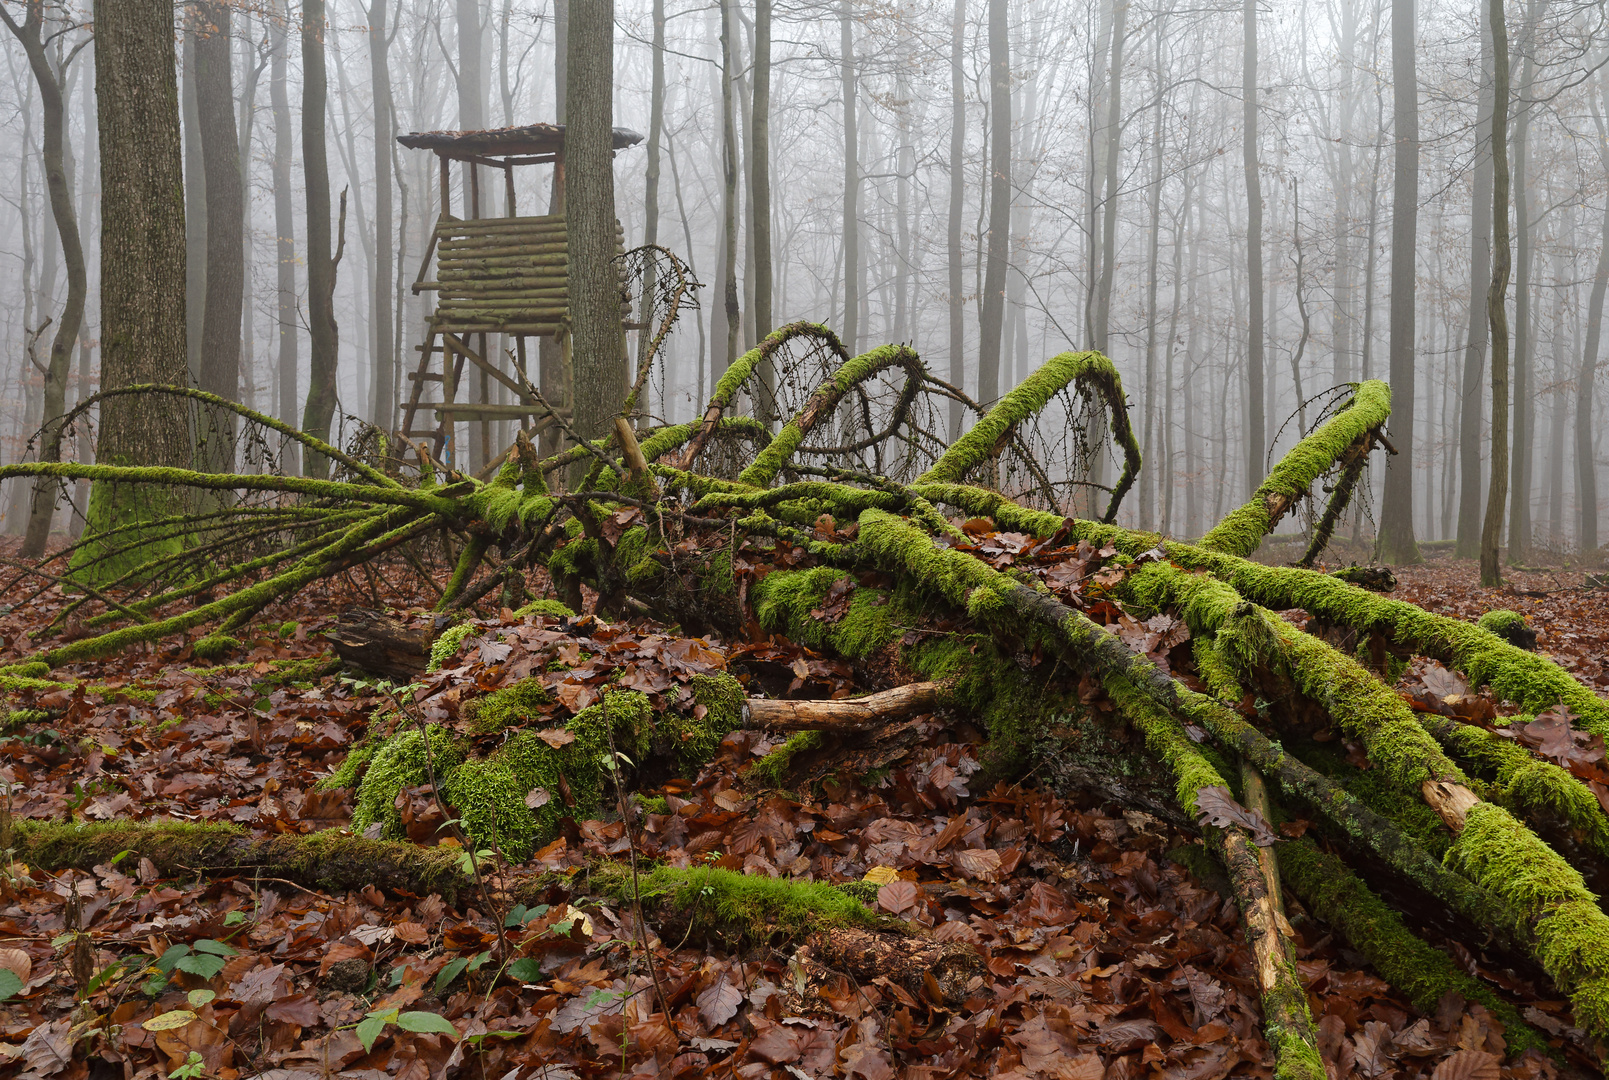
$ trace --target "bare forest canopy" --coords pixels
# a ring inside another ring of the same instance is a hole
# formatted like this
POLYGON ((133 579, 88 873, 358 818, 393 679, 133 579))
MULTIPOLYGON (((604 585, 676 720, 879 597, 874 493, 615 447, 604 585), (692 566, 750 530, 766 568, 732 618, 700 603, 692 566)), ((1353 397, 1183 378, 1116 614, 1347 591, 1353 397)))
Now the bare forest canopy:
MULTIPOLYGON (((730 3, 618 0, 614 4, 613 122, 646 136, 614 156, 615 204, 628 248, 648 239, 674 248, 705 286, 703 309, 673 341, 641 408, 667 424, 693 418, 726 365, 773 327, 801 317, 835 325, 853 352, 884 341, 909 343, 962 390, 987 402, 1062 348, 1091 348, 1111 356, 1133 396, 1142 451, 1154 468, 1124 509, 1124 522, 1194 537, 1245 496, 1294 440, 1302 401, 1341 382, 1388 376, 1397 395, 1394 559, 1412 557, 1407 535, 1476 552, 1492 487, 1492 346, 1486 302, 1494 274, 1491 3, 1195 5, 1069 0, 730 3)), ((335 198, 346 192, 345 252, 335 269, 330 317, 338 364, 320 409, 393 428, 435 298, 410 289, 442 205, 434 155, 395 144, 395 136, 564 121, 566 0, 328 0, 322 5, 321 164, 335 198)), ((1603 293, 1605 27, 1600 6, 1520 0, 1504 6, 1508 93, 1503 125, 1509 182, 1505 463, 1497 540, 1519 564, 1528 550, 1596 550, 1601 425, 1592 422, 1603 293)), ((318 297, 308 282, 307 75, 299 3, 233 3, 222 47, 205 3, 174 8, 184 182, 190 380, 299 427, 309 404, 318 297), (207 386, 202 370, 210 236, 204 144, 210 132, 238 146, 240 254, 239 363, 207 386)), ((75 216, 87 273, 82 316, 52 384, 50 353, 72 274, 53 220, 46 145, 50 110, 20 41, 12 41, 4 123, 17 152, 1 218, 7 303, 0 311, 0 462, 27 459, 56 393, 68 408, 97 389, 104 325, 99 268, 103 207, 91 4, 43 3, 40 61, 60 85, 62 195, 75 216)), ((1347 536, 1369 543, 1383 522, 1386 469, 1373 469, 1347 536)), ((515 169, 512 188, 520 214, 552 212, 551 168, 515 169)), ((26 485, 5 488, 5 529, 26 529, 26 485)), ((484 214, 506 212, 504 178, 483 167, 484 214)), ((483 447, 460 420, 469 465, 479 471, 483 447)), ((76 533, 86 493, 54 525, 76 533)), ((487 446, 506 446, 514 419, 500 417, 487 446)), ((469 181, 455 174, 451 196, 463 214, 469 181)), ((86 462, 94 451, 87 437, 64 452, 86 462)), ((485 393, 505 408, 509 392, 493 380, 485 393)))

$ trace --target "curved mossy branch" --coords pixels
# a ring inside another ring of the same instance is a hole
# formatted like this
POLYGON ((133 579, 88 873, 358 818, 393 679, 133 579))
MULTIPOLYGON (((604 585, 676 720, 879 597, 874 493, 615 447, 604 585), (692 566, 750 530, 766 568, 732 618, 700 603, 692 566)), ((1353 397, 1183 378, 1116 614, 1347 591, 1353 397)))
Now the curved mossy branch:
POLYGON ((1534 1048, 1544 1053, 1552 1052, 1545 1036, 1525 1022, 1514 1006, 1460 968, 1446 952, 1425 942, 1408 928, 1399 916, 1338 858, 1323 852, 1306 837, 1281 843, 1278 850, 1283 879, 1314 915, 1342 933, 1353 949, 1362 954, 1387 982, 1403 993, 1416 1008, 1433 1015, 1445 994, 1453 990, 1469 1001, 1479 1002, 1503 1022, 1505 1038, 1512 1054, 1534 1048))
POLYGON ((817 424, 831 417, 839 402, 851 390, 889 368, 902 367, 907 372, 907 384, 900 400, 905 408, 920 387, 925 371, 916 353, 903 345, 884 345, 854 358, 843 364, 832 377, 817 388, 803 406, 739 476, 739 481, 759 487, 768 486, 817 424))
POLYGON ((311 451, 327 456, 379 486, 402 487, 397 480, 350 456, 337 448, 282 421, 206 391, 188 387, 154 384, 135 384, 100 391, 77 405, 63 417, 59 424, 57 438, 58 442, 72 421, 100 403, 111 398, 136 394, 159 394, 187 398, 227 411, 290 438, 311 451))
MULTIPOLYGON (((1405 601, 1390 599, 1321 572, 1293 567, 1269 566, 1142 531, 1082 520, 1073 522, 1066 539, 1112 544, 1131 557, 1158 547, 1173 562, 1186 569, 1207 571, 1232 587, 1241 596, 1272 610, 1303 609, 1327 623, 1364 633, 1381 633, 1403 648, 1459 669, 1475 687, 1487 686, 1500 697, 1520 705, 1526 712, 1537 713, 1559 704, 1568 707, 1583 730, 1609 737, 1609 701, 1604 700, 1547 657, 1521 649, 1486 628, 1449 616, 1437 615, 1405 601)), ((912 489, 932 501, 993 519, 999 527, 1046 538, 1060 530, 1067 519, 1056 514, 1024 508, 994 492, 964 484, 915 484, 912 489)))
POLYGON ((751 377, 756 375, 764 362, 794 338, 813 338, 825 345, 843 364, 849 361, 848 353, 834 332, 824 325, 798 321, 775 330, 754 348, 744 354, 731 364, 716 385, 697 430, 688 441, 676 467, 684 471, 689 470, 715 429, 724 412, 735 402, 737 395, 751 377))
MULTIPOLYGON (((208 490, 240 490, 295 493, 316 498, 400 506, 452 518, 462 515, 464 505, 447 495, 469 490, 467 486, 453 485, 433 493, 399 486, 380 486, 268 474, 236 474, 208 473, 173 467, 82 464, 74 462, 27 462, 0 467, 0 480, 18 476, 51 476, 117 484, 140 484, 208 490)), ((475 483, 463 480, 462 485, 475 483)))
POLYGON ((1316 431, 1300 440, 1279 462, 1246 503, 1230 513, 1198 542, 1203 549, 1245 557, 1250 555, 1296 501, 1308 493, 1312 483, 1344 457, 1351 446, 1381 426, 1390 414, 1390 390, 1383 381, 1371 380, 1358 385, 1351 403, 1316 431))
POLYGON ((1108 503, 1103 520, 1114 521, 1119 504, 1135 480, 1142 465, 1140 449, 1129 422, 1127 405, 1120 378, 1110 360, 1098 352, 1064 352, 1050 359, 976 423, 917 480, 917 484, 949 484, 961 482, 968 472, 992 458, 1021 423, 1039 413, 1056 393, 1071 384, 1087 385, 1105 402, 1109 413, 1114 437, 1124 453, 1124 469, 1108 503))
POLYGON ((298 590, 314 580, 330 572, 331 566, 356 551, 385 539, 384 532, 403 532, 417 526, 406 509, 394 508, 384 514, 349 527, 337 541, 308 556, 292 568, 278 575, 167 619, 124 628, 94 637, 83 639, 30 656, 27 660, 45 662, 51 667, 112 653, 136 643, 151 641, 251 608, 258 610, 273 600, 298 590))
POLYGON ((1295 565, 1305 568, 1311 568, 1326 548, 1350 503, 1366 464, 1373 440, 1372 434, 1367 434, 1350 444, 1341 460, 1341 472, 1307 548, 1295 565))

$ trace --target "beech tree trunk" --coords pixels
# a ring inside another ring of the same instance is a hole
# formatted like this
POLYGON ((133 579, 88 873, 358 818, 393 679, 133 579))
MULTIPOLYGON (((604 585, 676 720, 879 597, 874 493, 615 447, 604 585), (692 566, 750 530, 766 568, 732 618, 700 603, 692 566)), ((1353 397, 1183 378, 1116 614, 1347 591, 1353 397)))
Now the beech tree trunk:
POLYGON ((1262 203, 1257 144, 1257 89, 1258 67, 1257 0, 1243 0, 1243 100, 1242 151, 1247 200, 1248 343, 1247 354, 1248 432, 1245 448, 1246 491, 1254 491, 1262 480, 1263 462, 1267 447, 1264 408, 1264 295, 1262 241, 1262 203))
MULTIPOLYGON (((60 460, 60 446, 54 430, 66 408, 66 389, 72 354, 83 320, 87 289, 86 266, 65 163, 65 107, 61 79, 65 73, 52 65, 44 43, 44 0, 30 0, 20 26, 2 9, 0 15, 23 47, 40 94, 42 129, 42 161, 52 214, 65 263, 68 291, 52 343, 43 385, 42 416, 44 435, 40 445, 40 461, 60 460)), ((23 558, 36 558, 44 554, 54 516, 58 484, 43 478, 33 485, 25 534, 21 553, 23 558)))
POLYGON ((1490 286, 1492 253, 1492 148, 1490 143, 1492 96, 1492 66, 1490 8, 1481 6, 1482 78, 1477 115, 1471 238, 1471 281, 1467 339, 1460 397, 1459 432, 1460 480, 1456 556, 1462 558, 1478 558, 1480 547, 1481 509, 1481 431, 1484 397, 1483 375, 1488 333, 1483 291, 1490 286))
POLYGON ((566 193, 565 210, 568 240, 568 291, 571 321, 575 427, 583 439, 606 435, 622 400, 620 290, 613 268, 615 216, 611 145, 613 90, 613 0, 588 0, 571 8, 567 56, 566 193))
POLYGON ((393 256, 392 252, 393 210, 392 156, 394 142, 392 93, 386 30, 386 0, 371 0, 368 11, 371 82, 376 129, 374 135, 375 201, 375 227, 376 243, 372 314, 374 329, 375 354, 372 358, 374 387, 372 413, 374 421, 382 430, 390 431, 395 421, 399 394, 393 376, 393 256))
MULTIPOLYGON (((953 386, 965 388, 965 341, 964 324, 965 302, 961 243, 964 196, 965 110, 963 57, 966 0, 955 0, 950 51, 951 111, 947 245, 949 336, 948 376, 953 386)), ((963 406, 958 400, 949 403, 948 432, 951 443, 959 438, 963 430, 963 406)))
MULTIPOLYGON (((324 38, 325 30, 325 0, 304 0, 301 28, 302 71, 302 143, 306 196, 307 241, 305 251, 308 287, 307 308, 310 331, 310 379, 301 425, 305 432, 327 442, 337 399, 338 334, 333 305, 335 271, 331 250, 331 201, 327 162, 326 133, 327 82, 324 38)), ((308 454, 304 472, 313 477, 327 476, 329 463, 322 455, 308 454)))
POLYGON ((1414 0, 1392 0, 1392 53, 1394 148, 1389 363, 1389 381, 1394 399, 1389 432, 1399 452, 1387 464, 1377 557, 1391 566, 1420 562, 1413 521, 1415 372, 1415 302, 1419 149, 1415 44, 1416 22, 1414 0))
POLYGON ((1011 75, 1007 0, 989 0, 988 17, 990 80, 990 149, 989 204, 983 290, 980 306, 978 360, 978 401, 987 408, 1000 396, 1000 365, 1010 226, 1011 180, 1011 75))
MULTIPOLYGON (((286 0, 274 0, 269 13, 270 97, 274 134, 274 150, 271 165, 276 243, 276 308, 275 415, 284 423, 295 425, 299 419, 298 368, 299 319, 297 310, 295 228, 291 175, 293 131, 287 83, 289 13, 286 0)), ((298 445, 287 442, 282 468, 292 473, 299 471, 298 445)))
MULTIPOLYGON (((194 45, 195 79, 207 211, 205 297, 202 324, 199 388, 229 400, 238 400, 240 376, 241 316, 244 294, 243 207, 238 138, 235 120, 231 54, 231 9, 228 3, 210 2, 194 5, 191 15, 199 21, 194 45)), ((235 471, 233 414, 219 410, 206 410, 200 416, 202 427, 198 434, 198 459, 204 469, 221 472, 235 471)))
MULTIPOLYGON (((1577 547, 1584 555, 1598 548, 1598 495, 1593 435, 1595 373, 1600 349, 1605 295, 1609 288, 1609 196, 1607 195, 1600 234, 1600 249, 1593 280, 1586 320, 1584 345, 1576 387, 1577 401, 1574 435, 1578 512, 1577 547)), ((1609 79, 1605 79, 1602 90, 1605 115, 1609 115, 1609 79)), ((1609 172, 1609 152, 1601 155, 1605 168, 1609 172)))
MULTIPOLYGON (((185 385, 185 237, 182 154, 172 5, 164 0, 97 0, 95 51, 102 200, 101 293, 102 390, 139 383, 185 385)), ((153 396, 129 395, 108 400, 102 407, 96 454, 98 464, 184 466, 190 462, 190 434, 185 412, 153 396)), ((159 489, 95 482, 89 499, 87 536, 168 514, 172 496, 159 489)), ((74 565, 91 584, 116 577, 121 570, 109 562, 83 569, 101 550, 93 541, 82 547, 74 565)))
POLYGON ((841 332, 843 342, 853 354, 860 351, 860 328, 858 322, 860 302, 858 287, 860 279, 859 228, 858 111, 856 65, 853 34, 854 0, 841 0, 839 12, 840 22, 840 79, 843 113, 844 187, 843 202, 844 302, 841 332))
POLYGON ((1505 19, 1502 0, 1488 0, 1489 20, 1493 44, 1494 102, 1490 144, 1493 158, 1493 276, 1487 295, 1487 314, 1491 331, 1491 375, 1492 395, 1490 480, 1480 548, 1480 567, 1482 584, 1492 588, 1501 584, 1499 548, 1508 483, 1508 384, 1509 344, 1506 305, 1506 291, 1510 272, 1509 223, 1508 208, 1510 183, 1507 141, 1510 70, 1505 19))
POLYGON ((1519 50, 1524 57, 1520 85, 1515 89, 1519 107, 1514 122, 1512 173, 1516 247, 1515 286, 1516 290, 1512 380, 1509 498, 1508 563, 1524 564, 1531 541, 1531 493, 1534 404, 1531 374, 1535 365, 1533 327, 1536 321, 1531 309, 1531 272, 1534 258, 1529 193, 1529 134, 1535 71, 1536 31, 1540 0, 1529 0, 1519 50))

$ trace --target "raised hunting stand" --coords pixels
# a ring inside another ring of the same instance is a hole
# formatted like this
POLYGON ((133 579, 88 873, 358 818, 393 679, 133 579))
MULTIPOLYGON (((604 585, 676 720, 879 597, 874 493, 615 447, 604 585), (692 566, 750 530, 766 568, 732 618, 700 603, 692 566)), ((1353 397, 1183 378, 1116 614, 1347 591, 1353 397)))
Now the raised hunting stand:
MULTIPOLYGON (((435 291, 437 298, 403 408, 400 434, 408 440, 430 436, 432 457, 458 468, 455 423, 480 421, 481 458, 493 466, 491 423, 515 418, 533 434, 553 424, 546 414, 532 426, 530 418, 546 412, 534 399, 527 373, 526 339, 553 337, 561 343, 563 372, 570 372, 566 223, 564 212, 564 126, 549 123, 480 131, 411 133, 397 137, 402 147, 434 151, 440 162, 440 213, 412 291, 435 291), (516 166, 553 164, 553 215, 517 216, 513 171, 516 166), (481 217, 480 172, 476 165, 504 171, 507 216, 481 217), (469 203, 466 219, 451 215, 451 162, 468 165, 469 203), (478 401, 458 400, 466 360, 480 370, 478 401), (508 389, 516 404, 491 404, 488 378, 508 389), (512 371, 495 355, 507 348, 496 344, 499 335, 513 339, 512 371), (426 383, 441 384, 440 400, 421 400, 426 383), (437 424, 431 428, 417 423, 423 411, 433 411, 437 424), (433 281, 429 276, 433 258, 437 270, 433 281), (442 358, 437 370, 431 368, 435 356, 442 358)), ((615 127, 612 143, 615 151, 641 142, 641 134, 615 127)), ((622 330, 629 329, 629 306, 623 294, 622 330)), ((550 386, 542 388, 555 406, 560 403, 550 386)), ((617 224, 617 245, 624 239, 617 224)))

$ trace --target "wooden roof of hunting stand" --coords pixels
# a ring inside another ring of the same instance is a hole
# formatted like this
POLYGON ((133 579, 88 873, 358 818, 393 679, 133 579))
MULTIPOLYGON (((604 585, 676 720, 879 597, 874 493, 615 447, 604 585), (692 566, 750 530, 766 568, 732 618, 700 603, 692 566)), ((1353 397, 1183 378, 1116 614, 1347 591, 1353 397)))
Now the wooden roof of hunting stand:
MULTIPOLYGON (((552 422, 546 415, 532 428, 530 418, 545 411, 535 403, 526 374, 525 337, 558 336, 567 322, 567 246, 564 211, 564 126, 542 123, 482 131, 411 133, 397 137, 402 147, 431 150, 440 160, 440 214, 413 286, 415 294, 434 290, 438 298, 403 407, 401 434, 408 439, 431 436, 431 456, 457 468, 455 422, 479 421, 482 456, 492 467, 491 422, 514 418, 534 432, 552 422), (554 215, 517 217, 513 168, 537 164, 554 164, 554 215), (480 167, 504 171, 506 217, 481 217, 480 167), (451 163, 467 166, 468 217, 452 216, 451 163), (515 339, 515 369, 509 372, 487 348, 488 335, 505 335, 515 339), (479 384, 472 403, 456 400, 466 360, 479 370, 479 384), (490 379, 506 387, 519 404, 488 404, 490 379), (421 400, 426 383, 438 383, 444 388, 439 400, 421 400), (437 422, 434 427, 415 426, 418 413, 432 410, 437 422), (442 358, 437 372, 431 370, 433 356, 442 358), (434 260, 437 277, 428 278, 434 260)), ((640 143, 642 135, 628 129, 614 128, 612 141, 615 151, 640 143)), ((622 293, 622 325, 628 327, 629 307, 622 293)), ((568 335, 562 337, 568 369, 568 335)), ((617 224, 617 247, 623 242, 623 232, 617 224)))

